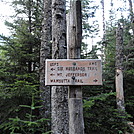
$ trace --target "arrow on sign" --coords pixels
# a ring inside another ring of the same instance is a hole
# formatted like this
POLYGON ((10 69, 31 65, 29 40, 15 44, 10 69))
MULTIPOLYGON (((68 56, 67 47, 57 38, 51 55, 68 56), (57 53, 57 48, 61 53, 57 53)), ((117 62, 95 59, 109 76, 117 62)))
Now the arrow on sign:
POLYGON ((92 81, 96 82, 99 80, 96 79, 92 81))
POLYGON ((52 68, 51 68, 52 71, 56 69, 52 68))
POLYGON ((50 74, 50 76, 55 76, 55 74, 50 74))

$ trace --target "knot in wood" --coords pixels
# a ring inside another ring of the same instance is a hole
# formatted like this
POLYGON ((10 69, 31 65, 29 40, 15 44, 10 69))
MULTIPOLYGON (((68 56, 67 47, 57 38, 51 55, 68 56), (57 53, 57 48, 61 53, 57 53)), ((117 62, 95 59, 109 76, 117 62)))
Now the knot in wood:
POLYGON ((59 20, 59 18, 63 18, 63 15, 60 13, 56 13, 56 16, 59 20))

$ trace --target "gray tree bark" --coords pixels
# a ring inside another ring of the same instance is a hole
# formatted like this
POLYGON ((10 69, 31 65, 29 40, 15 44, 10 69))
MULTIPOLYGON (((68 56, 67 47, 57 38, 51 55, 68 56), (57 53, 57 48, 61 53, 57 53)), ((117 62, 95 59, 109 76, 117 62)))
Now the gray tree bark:
MULTIPOLYGON (((102 8, 102 12, 103 12, 102 16, 103 20, 103 40, 105 41, 106 39, 106 32, 105 19, 105 5, 104 0, 101 0, 102 8)), ((104 47, 105 45, 105 44, 104 42, 104 47)))
POLYGON ((117 107, 119 110, 120 111, 124 112, 125 110, 124 102, 124 98, 123 83, 123 30, 120 25, 119 23, 116 33, 116 95, 117 107))
POLYGON ((102 0, 101 0, 102 8, 102 13, 103 27, 103 42, 101 50, 102 55, 101 58, 104 63, 105 61, 105 48, 107 44, 106 43, 106 27, 105 22, 106 24, 105 17, 105 3, 104 2, 106 1, 102 0))
POLYGON ((42 31, 42 35, 40 51, 40 88, 41 94, 40 94, 42 101, 42 103, 43 107, 42 107, 40 112, 42 116, 42 117, 46 118, 50 118, 51 109, 50 106, 51 102, 49 101, 51 100, 50 97, 51 96, 50 93, 50 86, 45 86, 45 60, 51 58, 51 38, 52 40, 51 33, 51 25, 52 21, 51 8, 51 0, 44 0, 44 16, 42 24, 43 26, 42 31))
POLYGON ((129 7, 130 11, 131 22, 131 26, 133 33, 134 36, 134 16, 133 7, 132 0, 127 0, 129 1, 129 5, 130 9, 129 7))
MULTIPOLYGON (((55 59, 66 59, 67 56, 66 51, 67 47, 66 46, 66 0, 52 0, 52 58, 55 59)), ((68 134, 68 97, 67 98, 68 92, 68 87, 64 86, 52 86, 51 93, 51 100, 52 122, 52 134, 68 134)))
MULTIPOLYGON (((80 59, 81 52, 81 48, 82 32, 82 22, 81 5, 81 1, 79 0, 75 0, 71 1, 71 8, 68 15, 67 24, 67 46, 68 50, 67 55, 68 53, 68 59, 80 59)), ((70 86, 69 89, 69 99, 68 103, 69 107, 69 134, 84 134, 84 129, 83 112, 82 94, 82 91, 81 86, 70 86)))

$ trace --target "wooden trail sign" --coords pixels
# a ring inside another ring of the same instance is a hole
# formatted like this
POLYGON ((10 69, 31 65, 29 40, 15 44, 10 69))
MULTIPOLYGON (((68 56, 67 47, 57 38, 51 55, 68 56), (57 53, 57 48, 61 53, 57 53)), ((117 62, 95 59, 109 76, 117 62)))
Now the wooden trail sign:
POLYGON ((46 62, 46 74, 45 85, 102 85, 102 73, 101 60, 97 59, 86 59, 82 60, 80 59, 76 60, 72 59, 47 59, 46 62))

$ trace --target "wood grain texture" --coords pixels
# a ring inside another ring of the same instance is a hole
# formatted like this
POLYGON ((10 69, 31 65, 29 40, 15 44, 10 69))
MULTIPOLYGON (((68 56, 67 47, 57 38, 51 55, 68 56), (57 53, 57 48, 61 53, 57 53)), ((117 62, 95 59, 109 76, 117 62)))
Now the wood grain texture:
MULTIPOLYGON (((81 48, 82 30, 82 22, 81 5, 81 1, 79 0, 72 0, 71 3, 71 8, 68 15, 67 28, 67 49, 68 47, 67 58, 70 59, 80 59, 81 52, 81 48)), ((82 95, 82 91, 81 86, 69 86, 69 134, 84 134, 84 129, 83 112, 82 95)))

